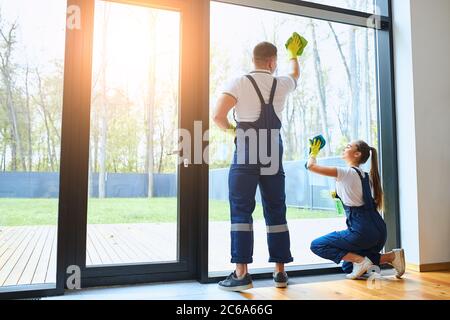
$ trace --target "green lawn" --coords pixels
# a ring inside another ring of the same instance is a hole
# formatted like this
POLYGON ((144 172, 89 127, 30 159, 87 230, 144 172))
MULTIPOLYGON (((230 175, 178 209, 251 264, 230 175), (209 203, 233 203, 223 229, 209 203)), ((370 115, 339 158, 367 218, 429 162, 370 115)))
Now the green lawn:
MULTIPOLYGON (((176 198, 161 198, 147 199, 143 198, 133 199, 124 199, 115 198, 111 199, 89 199, 88 222, 91 224, 108 224, 170 222, 175 222, 177 214, 177 205, 176 198)), ((57 210, 58 204, 57 199, 0 199, 0 226, 48 225, 55 225, 57 220, 57 210)), ((339 217, 334 211, 313 211, 301 209, 288 208, 288 219, 331 218, 335 218, 339 217)), ((229 221, 229 205, 227 201, 210 201, 210 221, 229 221)), ((262 207, 258 205, 254 214, 254 219, 257 220, 263 219, 262 207)))

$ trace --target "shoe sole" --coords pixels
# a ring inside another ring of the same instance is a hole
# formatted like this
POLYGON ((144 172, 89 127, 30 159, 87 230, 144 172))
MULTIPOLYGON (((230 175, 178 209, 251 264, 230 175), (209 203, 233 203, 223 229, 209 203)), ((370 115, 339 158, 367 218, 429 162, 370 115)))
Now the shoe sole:
POLYGON ((222 291, 233 292, 240 292, 251 289, 253 288, 253 284, 249 284, 247 285, 240 286, 234 287, 224 287, 219 285, 219 289, 224 290, 222 291))
POLYGON ((274 280, 274 284, 276 288, 287 288, 288 286, 288 282, 275 282, 274 280))
POLYGON ((403 249, 399 251, 402 265, 402 271, 400 272, 397 271, 396 278, 401 279, 405 272, 406 265, 405 264, 405 256, 404 251, 403 249))

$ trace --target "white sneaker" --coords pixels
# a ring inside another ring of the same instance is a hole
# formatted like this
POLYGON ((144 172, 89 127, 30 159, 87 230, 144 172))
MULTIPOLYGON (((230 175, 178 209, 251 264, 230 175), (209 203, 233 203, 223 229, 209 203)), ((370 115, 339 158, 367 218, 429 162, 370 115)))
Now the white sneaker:
POLYGON ((369 258, 365 257, 364 261, 360 263, 353 263, 353 271, 352 273, 347 275, 347 279, 354 280, 358 279, 359 278, 369 271, 369 270, 373 265, 372 261, 369 258))
POLYGON ((396 272, 396 276, 399 280, 404 275, 406 266, 405 259, 404 249, 394 249, 393 251, 395 255, 395 258, 394 261, 390 264, 395 268, 396 272))

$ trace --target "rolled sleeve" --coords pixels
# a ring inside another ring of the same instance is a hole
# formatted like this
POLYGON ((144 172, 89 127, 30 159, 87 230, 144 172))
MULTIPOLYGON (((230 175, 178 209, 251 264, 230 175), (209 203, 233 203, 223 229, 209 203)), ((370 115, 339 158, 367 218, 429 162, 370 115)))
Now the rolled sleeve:
POLYGON ((238 101, 239 99, 238 100, 240 93, 241 82, 240 78, 236 78, 234 79, 233 79, 227 83, 222 87, 222 94, 228 95, 234 98, 238 101))
POLYGON ((337 167, 337 181, 341 181, 345 180, 349 173, 349 169, 347 168, 345 168, 337 167))
POLYGON ((297 82, 292 76, 288 75, 286 76, 277 77, 278 85, 282 88, 283 88, 286 93, 291 93, 295 91, 297 87, 297 82))

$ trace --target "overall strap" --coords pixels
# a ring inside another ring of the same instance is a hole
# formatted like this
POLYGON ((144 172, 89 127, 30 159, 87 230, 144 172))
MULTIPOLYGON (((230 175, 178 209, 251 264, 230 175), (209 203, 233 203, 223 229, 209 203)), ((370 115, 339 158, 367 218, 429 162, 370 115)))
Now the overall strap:
POLYGON ((273 105, 274 98, 277 86, 277 80, 278 79, 274 78, 273 84, 270 95, 269 101, 269 105, 273 105))
POLYGON ((261 103, 261 105, 265 105, 265 101, 262 94, 260 89, 257 84, 254 78, 250 75, 246 75, 246 76, 250 81, 254 87, 257 93, 261 103))
POLYGON ((365 177, 364 177, 358 169, 354 167, 352 167, 358 174, 361 180, 362 186, 363 196, 365 204, 364 207, 368 209, 372 209, 375 207, 374 202, 372 195, 369 181, 367 173, 366 172, 365 177))
POLYGON ((351 168, 354 169, 357 173, 359 176, 362 182, 364 179, 364 178, 358 168, 354 167, 351 168))

